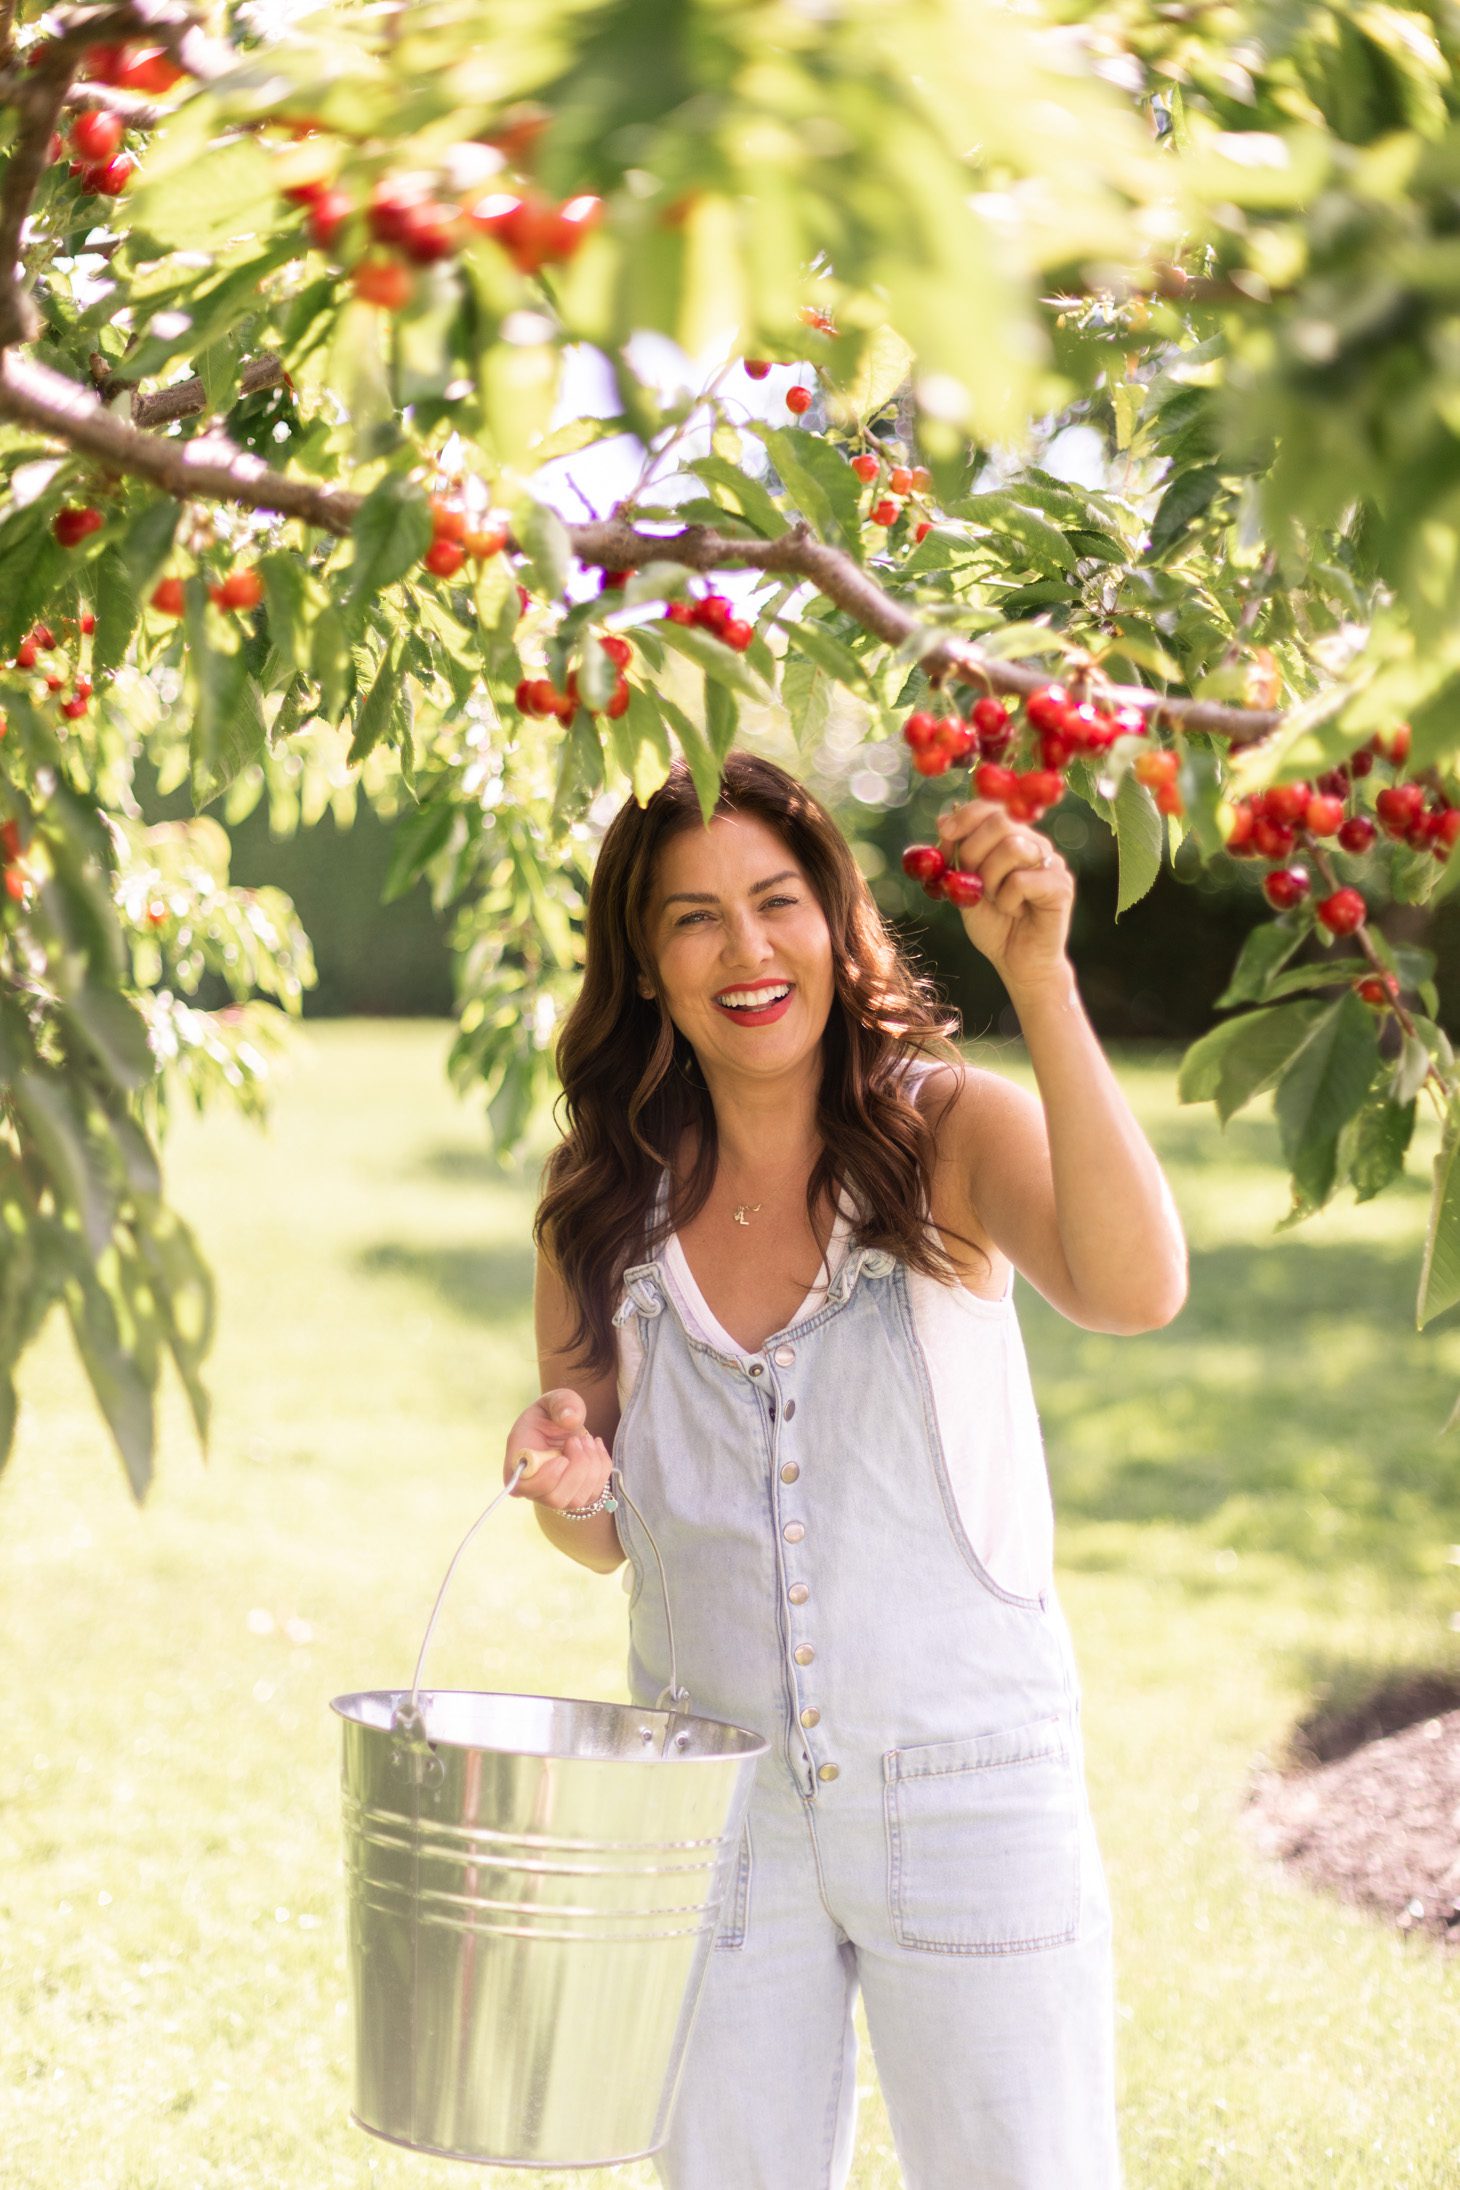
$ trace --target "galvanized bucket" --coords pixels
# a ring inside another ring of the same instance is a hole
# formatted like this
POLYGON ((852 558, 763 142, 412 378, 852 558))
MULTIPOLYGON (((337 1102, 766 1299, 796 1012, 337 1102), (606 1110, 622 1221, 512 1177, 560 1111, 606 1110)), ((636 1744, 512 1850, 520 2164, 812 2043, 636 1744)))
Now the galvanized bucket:
MULTIPOLYGON (((343 1793, 356 2123, 375 2135, 422 2152, 489 2165, 564 2168, 610 2166, 648 2156, 665 2142, 683 2062, 765 1737, 691 1712, 679 1684, 670 1622, 671 1681, 653 1709, 545 1696, 421 1690, 421 1669, 449 1580, 477 1529, 525 1471, 521 1464, 460 1544, 438 1593, 410 1690, 361 1692, 332 1699, 343 1723, 343 1793)), ((644 1523, 615 1470, 609 1484, 644 1523)))

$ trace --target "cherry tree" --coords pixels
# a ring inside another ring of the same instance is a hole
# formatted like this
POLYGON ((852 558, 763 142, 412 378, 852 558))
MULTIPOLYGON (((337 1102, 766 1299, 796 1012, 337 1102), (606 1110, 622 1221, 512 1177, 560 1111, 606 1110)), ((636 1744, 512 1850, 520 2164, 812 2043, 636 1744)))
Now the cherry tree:
MULTIPOLYGON (((231 885, 225 828, 263 799, 280 828, 368 799, 394 823, 393 895, 422 878, 453 915, 461 1010, 449 1068, 509 1155, 553 1082, 553 1031, 574 987, 599 800, 650 794, 681 753, 710 812, 724 755, 746 728, 787 723, 809 760, 834 708, 898 752, 905 782, 999 800, 1028 822, 1076 799, 1114 831, 1122 912, 1158 877, 1247 861, 1267 903, 1178 1090, 1227 1118, 1271 1090, 1298 1223, 1350 1186, 1365 1201, 1401 1175, 1421 1101, 1443 1128, 1416 1303, 1422 1326, 1460 1300, 1457 1076, 1426 951, 1389 939, 1383 918, 1454 887, 1460 709, 1455 25, 1420 9, 944 0, 711 6, 708 0, 460 0, 288 10, 112 0, 40 10, 0 0, 0 1457, 13 1441, 16 1362, 59 1302, 137 1495, 150 1479, 160 1365, 174 1361, 206 1445, 214 1280, 164 1189, 158 1151, 175 1101, 266 1103, 270 1055, 312 976, 308 941, 283 893, 231 885), (606 512, 564 493, 562 469, 600 445, 635 454, 606 512), (1072 425, 1099 443, 1099 485, 1078 484, 1043 459, 1072 425), (149 827, 135 788, 144 762, 164 789, 191 787, 192 818, 149 827), (711 362, 700 385, 666 397, 644 338, 711 362), (563 380, 591 358, 613 394, 597 414, 564 413, 563 380), (198 1007, 209 973, 233 1001, 198 1007)), ((910 843, 887 909, 973 904, 979 883, 910 843)))

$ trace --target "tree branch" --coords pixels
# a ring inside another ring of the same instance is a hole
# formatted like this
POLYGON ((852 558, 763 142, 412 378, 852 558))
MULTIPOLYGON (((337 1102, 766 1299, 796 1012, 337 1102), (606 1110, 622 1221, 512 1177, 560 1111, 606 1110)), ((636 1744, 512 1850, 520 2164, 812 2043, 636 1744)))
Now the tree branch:
MULTIPOLYGON (((139 429, 152 429, 202 412, 208 408, 204 385, 200 377, 194 376, 147 394, 133 393, 130 411, 131 424, 139 429)), ((269 352, 247 360, 241 368, 239 396, 249 395, 288 381, 289 377, 281 359, 269 352)), ((101 402, 109 405, 121 393, 136 389, 138 384, 108 369, 108 362, 98 354, 93 357, 94 391, 101 402)))
MULTIPOLYGON (((349 534, 361 497, 277 472, 216 433, 190 441, 157 437, 111 414, 80 386, 43 364, 0 356, 0 415, 48 432, 116 472, 143 477, 174 497, 224 501, 292 517, 342 537, 349 534)), ((573 553, 584 563, 606 569, 636 569, 657 559, 702 572, 744 567, 804 579, 876 637, 898 648, 924 628, 928 639, 918 658, 929 675, 951 674, 995 692, 1023 698, 1049 681, 1047 671, 987 658, 973 643, 928 627, 844 552, 817 540, 803 522, 771 540, 727 536, 696 524, 668 537, 644 533, 622 517, 566 527, 573 553)), ((1162 696, 1141 687, 1107 687, 1101 697, 1188 732, 1217 735, 1238 746, 1260 739, 1281 723, 1282 713, 1162 696)), ((1090 665, 1086 656, 1073 675, 1081 683, 1090 665)))

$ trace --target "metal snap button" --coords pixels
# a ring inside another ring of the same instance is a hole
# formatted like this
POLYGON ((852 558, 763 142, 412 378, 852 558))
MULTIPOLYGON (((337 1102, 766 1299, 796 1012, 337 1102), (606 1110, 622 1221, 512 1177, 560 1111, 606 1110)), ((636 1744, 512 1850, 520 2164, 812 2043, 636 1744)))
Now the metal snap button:
POLYGON ((801 1605, 807 1601, 809 1596, 809 1586, 803 1583, 795 1583, 788 1590, 788 1599, 792 1604, 801 1605))
POLYGON ((799 1713, 800 1723, 804 1726, 809 1728, 816 1726, 820 1721, 821 1716, 819 1708, 812 1706, 804 1709, 799 1713))
POLYGON ((793 1364, 796 1358, 796 1349, 788 1343, 777 1346, 772 1357, 776 1365, 782 1367, 788 1367, 793 1364))
POLYGON ((780 1477, 783 1482, 790 1483, 797 1480, 800 1472, 799 1465, 794 1462, 788 1462, 781 1467, 780 1477))
POLYGON ((765 1373, 763 1362, 752 1362, 748 1367, 747 1374, 754 1378, 759 1378, 765 1373))
POLYGON ((818 1778, 823 1781, 833 1781, 839 1777, 839 1766, 832 1762, 825 1762, 818 1767, 818 1778))
POLYGON ((814 1648, 808 1644, 802 1644, 796 1648, 793 1654, 796 1663, 803 1666, 807 1665, 814 1661, 815 1653, 814 1648))
POLYGON ((795 1414, 796 1408, 796 1402, 793 1398, 786 1401, 784 1412, 784 1417, 787 1421, 795 1414))
POLYGON ((783 1538, 789 1543, 799 1543, 805 1536, 805 1525, 797 1521, 791 1521, 786 1524, 783 1530, 783 1538))

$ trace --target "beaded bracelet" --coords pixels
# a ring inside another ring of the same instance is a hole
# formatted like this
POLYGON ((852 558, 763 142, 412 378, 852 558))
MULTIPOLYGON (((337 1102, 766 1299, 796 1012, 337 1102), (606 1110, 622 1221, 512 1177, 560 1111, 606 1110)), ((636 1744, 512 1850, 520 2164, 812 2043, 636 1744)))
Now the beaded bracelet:
POLYGON ((613 1512, 617 1510, 619 1502, 612 1492, 610 1485, 606 1484, 599 1496, 592 1504, 579 1507, 565 1507, 556 1509, 563 1517, 575 1520, 587 1520, 602 1512, 613 1512))

